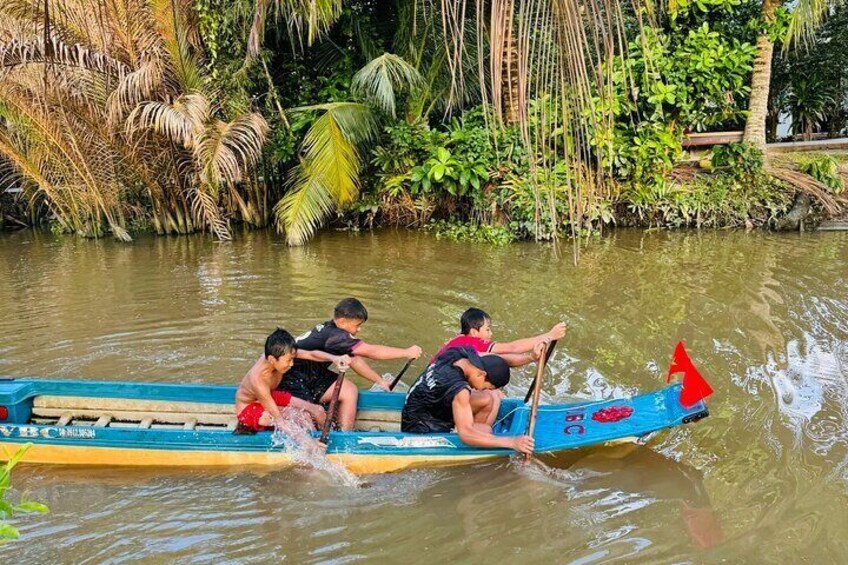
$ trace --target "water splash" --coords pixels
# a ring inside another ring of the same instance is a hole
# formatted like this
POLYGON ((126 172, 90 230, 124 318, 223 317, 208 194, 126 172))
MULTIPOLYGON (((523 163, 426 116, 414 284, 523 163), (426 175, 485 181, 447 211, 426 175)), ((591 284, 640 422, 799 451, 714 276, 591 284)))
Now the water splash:
POLYGON ((333 483, 349 487, 360 487, 364 484, 358 477, 349 471, 342 465, 332 461, 326 457, 324 448, 312 434, 314 428, 311 418, 306 412, 290 407, 281 408, 282 421, 275 424, 272 434, 272 445, 291 454, 296 464, 313 468, 327 474, 333 483))

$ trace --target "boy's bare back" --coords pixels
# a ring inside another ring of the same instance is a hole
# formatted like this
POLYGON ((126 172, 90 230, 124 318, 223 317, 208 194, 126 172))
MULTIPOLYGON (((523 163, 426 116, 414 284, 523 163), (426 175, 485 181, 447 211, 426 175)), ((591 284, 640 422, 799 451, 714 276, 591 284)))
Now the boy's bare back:
POLYGON ((243 378, 239 385, 235 398, 237 414, 249 404, 260 401, 260 396, 257 392, 260 386, 267 393, 276 389, 282 380, 283 374, 274 370, 271 365, 264 356, 259 358, 243 378))

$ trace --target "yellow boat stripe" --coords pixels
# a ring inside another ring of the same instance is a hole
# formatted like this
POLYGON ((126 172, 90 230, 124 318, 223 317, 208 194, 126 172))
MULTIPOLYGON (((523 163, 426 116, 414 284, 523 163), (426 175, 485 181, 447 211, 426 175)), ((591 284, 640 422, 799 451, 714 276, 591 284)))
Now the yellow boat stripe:
MULTIPOLYGON (((37 444, 32 444, 24 458, 25 463, 70 465, 175 467, 198 466, 264 466, 291 467, 295 463, 290 455, 279 451, 255 452, 220 451, 188 451, 37 444)), ((443 467, 461 465, 485 461, 502 456, 489 454, 445 456, 409 455, 367 455, 343 453, 328 455, 329 459, 342 465, 352 472, 358 474, 369 474, 393 472, 420 467, 443 467)), ((6 449, 0 450, 0 461, 6 461, 24 442, 2 441, 1 445, 6 449)))

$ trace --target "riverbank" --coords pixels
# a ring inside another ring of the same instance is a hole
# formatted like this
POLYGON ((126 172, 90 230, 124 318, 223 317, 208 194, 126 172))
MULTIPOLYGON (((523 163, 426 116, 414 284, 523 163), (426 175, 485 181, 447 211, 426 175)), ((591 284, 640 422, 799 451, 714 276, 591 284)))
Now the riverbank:
MULTIPOLYGON (((689 162, 681 162, 664 176, 647 183, 611 182, 603 195, 587 200, 578 219, 569 215, 569 202, 576 196, 555 175, 545 184, 519 183, 510 174, 485 180, 489 188, 480 191, 482 201, 444 194, 437 198, 430 194, 385 188, 398 180, 378 176, 364 189, 359 199, 329 222, 330 229, 368 230, 383 227, 418 228, 450 239, 503 245, 519 240, 543 241, 560 238, 597 236, 618 227, 636 227, 648 229, 761 229, 769 231, 813 230, 824 221, 827 229, 839 229, 848 218, 848 152, 778 153, 764 161, 747 153, 743 145, 723 147, 689 162)), ((59 234, 65 229, 50 218, 48 208, 34 209, 22 190, 0 195, 0 228, 46 227, 59 234)), ((135 219, 127 220, 128 232, 132 237, 155 230, 143 208, 134 208, 135 219)), ((273 229, 269 217, 263 222, 231 222, 228 231, 241 225, 250 229, 273 229)))

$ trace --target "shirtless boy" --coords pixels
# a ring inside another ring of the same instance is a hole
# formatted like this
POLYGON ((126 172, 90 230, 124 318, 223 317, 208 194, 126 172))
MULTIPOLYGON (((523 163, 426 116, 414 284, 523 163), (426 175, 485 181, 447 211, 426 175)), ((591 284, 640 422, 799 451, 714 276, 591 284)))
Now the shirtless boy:
POLYGON ((319 351, 298 351, 293 337, 286 331, 279 328, 266 339, 264 354, 253 366, 242 380, 236 393, 235 402, 235 411, 242 431, 259 431, 271 429, 274 423, 282 420, 281 407, 289 406, 306 411, 319 426, 323 425, 326 415, 324 409, 319 405, 294 397, 290 393, 275 390, 294 363, 295 358, 299 358, 336 364, 341 368, 346 368, 350 361, 347 355, 338 356, 319 351))

